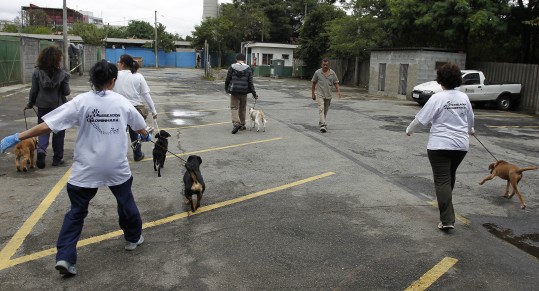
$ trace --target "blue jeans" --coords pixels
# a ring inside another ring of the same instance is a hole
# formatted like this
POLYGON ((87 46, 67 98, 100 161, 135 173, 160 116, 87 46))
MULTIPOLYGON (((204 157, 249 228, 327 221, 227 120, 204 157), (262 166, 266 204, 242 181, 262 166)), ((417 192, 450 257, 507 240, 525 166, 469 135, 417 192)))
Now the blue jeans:
MULTIPOLYGON (((84 188, 67 183, 67 190, 71 203, 71 208, 65 215, 62 227, 60 231, 57 243, 57 250, 56 261, 64 260, 70 263, 75 264, 77 260, 77 255, 76 246, 81 234, 85 218, 88 213, 88 205, 92 198, 96 195, 98 188, 84 188)), ((109 187, 117 201, 117 208, 119 219, 119 224, 124 233, 125 240, 132 242, 137 242, 141 236, 142 228, 142 222, 139 211, 135 202, 131 189, 133 177, 120 185, 109 187)))
MULTIPOLYGON (((63 159, 64 152, 64 148, 65 130, 63 130, 52 134, 52 147, 54 155, 53 156, 53 161, 59 161, 63 159)), ((46 153, 49 144, 50 134, 48 133, 38 137, 38 147, 37 149, 38 153, 46 153)), ((48 113, 54 110, 56 108, 38 108, 37 112, 38 116, 38 124, 43 123, 42 117, 48 113)))
MULTIPOLYGON (((143 154, 141 148, 142 143, 139 143, 137 147, 133 149, 133 153, 134 159, 139 159, 143 154)), ((133 130, 132 130, 130 126, 128 126, 128 130, 131 142, 138 140, 139 134, 133 130)))

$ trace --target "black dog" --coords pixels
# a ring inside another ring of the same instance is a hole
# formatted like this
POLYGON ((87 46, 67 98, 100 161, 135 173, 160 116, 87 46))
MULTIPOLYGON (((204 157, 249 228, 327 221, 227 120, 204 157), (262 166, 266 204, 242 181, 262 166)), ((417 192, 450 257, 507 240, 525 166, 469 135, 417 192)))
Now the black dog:
POLYGON ((184 194, 187 200, 187 204, 190 204, 191 210, 193 212, 200 207, 200 203, 205 189, 205 184, 202 175, 200 171, 200 165, 202 161, 201 157, 196 155, 190 155, 187 160, 185 165, 186 171, 183 178, 185 188, 184 190, 184 194), (194 206, 192 197, 195 193, 197 195, 197 199, 196 206, 194 206))
POLYGON ((167 138, 170 137, 170 134, 164 130, 160 130, 155 136, 157 140, 154 147, 153 152, 153 156, 154 170, 159 172, 158 173, 158 177, 161 177, 160 169, 164 167, 165 160, 168 149, 168 142, 167 138))

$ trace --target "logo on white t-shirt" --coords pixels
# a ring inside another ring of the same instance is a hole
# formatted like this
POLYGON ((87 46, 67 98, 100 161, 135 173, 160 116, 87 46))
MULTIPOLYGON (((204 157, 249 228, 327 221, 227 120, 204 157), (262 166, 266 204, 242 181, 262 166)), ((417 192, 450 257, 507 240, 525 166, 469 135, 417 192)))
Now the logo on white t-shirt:
POLYGON ((121 130, 118 128, 110 127, 110 129, 103 130, 100 125, 103 125, 103 127, 108 126, 112 123, 116 123, 119 122, 120 115, 119 113, 105 114, 100 113, 98 109, 93 109, 91 113, 87 115, 86 120, 88 122, 95 128, 97 129, 99 133, 106 135, 113 134, 118 134, 121 130))

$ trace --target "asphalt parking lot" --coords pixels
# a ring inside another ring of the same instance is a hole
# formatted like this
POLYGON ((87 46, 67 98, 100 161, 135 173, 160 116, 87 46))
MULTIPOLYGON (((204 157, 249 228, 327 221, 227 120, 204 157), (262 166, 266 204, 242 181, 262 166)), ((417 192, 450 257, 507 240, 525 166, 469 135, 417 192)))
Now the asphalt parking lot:
MULTIPOLYGON (((154 170, 151 159, 152 143, 143 144, 146 160, 130 164, 134 178, 133 191, 143 219, 145 243, 132 252, 126 252, 117 220, 116 203, 108 188, 100 189, 91 204, 78 249, 77 276, 63 279, 54 268, 56 238, 69 203, 65 188, 71 165, 76 129, 68 130, 66 136, 66 166, 52 168, 50 155, 45 169, 16 173, 12 152, 0 156, 0 290, 390 290, 539 290, 539 171, 526 171, 520 185, 527 207, 522 211, 516 197, 504 199, 505 182, 497 178, 481 186, 477 183, 489 174, 487 166, 495 160, 476 139, 471 139, 470 151, 459 169, 453 199, 458 216, 455 230, 446 233, 437 230, 438 217, 430 167, 426 154, 428 128, 407 138, 404 130, 420 107, 410 101, 371 95, 356 88, 343 86, 343 99, 333 101, 328 116, 328 133, 319 133, 317 107, 310 97, 309 80, 256 78, 255 85, 260 98, 255 107, 267 113, 267 132, 244 131, 232 136, 228 96, 224 92, 224 80, 205 81, 200 70, 143 68, 140 72, 146 77, 159 113, 158 126, 170 132, 169 150, 183 158, 195 153, 203 158, 201 168, 207 187, 201 208, 195 213, 188 212, 182 197, 184 167, 180 159, 169 154, 160 178, 154 170)), ((539 165, 539 117, 521 112, 476 109, 477 137, 495 157, 522 166, 539 165)), ((28 86, 0 87, 0 136, 4 137, 36 124, 35 112, 23 110, 28 98, 28 86)), ((71 79, 72 97, 89 90, 88 75, 71 79)))

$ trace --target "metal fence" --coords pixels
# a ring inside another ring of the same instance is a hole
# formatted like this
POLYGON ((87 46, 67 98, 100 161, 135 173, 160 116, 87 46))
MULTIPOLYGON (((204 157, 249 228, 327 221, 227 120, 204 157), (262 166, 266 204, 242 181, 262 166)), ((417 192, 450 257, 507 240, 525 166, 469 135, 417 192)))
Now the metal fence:
POLYGON ((539 114, 539 65, 533 64, 500 63, 485 62, 470 63, 467 69, 474 69, 483 71, 488 81, 494 82, 517 83, 522 84, 521 99, 517 109, 528 112, 539 114))
POLYGON ((0 86, 4 86, 19 83, 21 82, 21 61, 20 40, 18 37, 0 36, 0 86))

